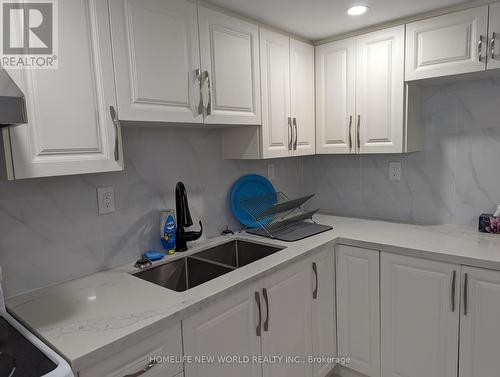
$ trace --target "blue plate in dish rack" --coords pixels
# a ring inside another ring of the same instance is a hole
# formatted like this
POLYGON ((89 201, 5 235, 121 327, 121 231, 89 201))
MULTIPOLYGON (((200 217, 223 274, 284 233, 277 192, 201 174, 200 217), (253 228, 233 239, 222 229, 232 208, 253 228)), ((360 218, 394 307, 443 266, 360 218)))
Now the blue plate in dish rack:
MULTIPOLYGON (((250 228, 255 228, 260 226, 249 213, 245 208, 243 202, 251 199, 258 198, 258 208, 261 213, 267 208, 277 203, 278 199, 275 189, 271 182, 266 178, 260 175, 250 174, 242 177, 235 182, 231 190, 230 201, 233 214, 240 223, 250 228)), ((272 217, 260 219, 260 222, 264 224, 269 223, 272 219, 272 217)))

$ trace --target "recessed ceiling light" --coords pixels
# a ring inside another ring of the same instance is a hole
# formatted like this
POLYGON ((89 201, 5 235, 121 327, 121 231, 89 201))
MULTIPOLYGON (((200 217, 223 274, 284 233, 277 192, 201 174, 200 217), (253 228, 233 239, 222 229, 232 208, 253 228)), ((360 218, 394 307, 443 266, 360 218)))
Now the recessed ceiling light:
POLYGON ((354 6, 350 8, 347 10, 347 14, 351 16, 356 16, 361 15, 367 12, 369 8, 367 6, 363 6, 359 5, 360 6, 354 6))

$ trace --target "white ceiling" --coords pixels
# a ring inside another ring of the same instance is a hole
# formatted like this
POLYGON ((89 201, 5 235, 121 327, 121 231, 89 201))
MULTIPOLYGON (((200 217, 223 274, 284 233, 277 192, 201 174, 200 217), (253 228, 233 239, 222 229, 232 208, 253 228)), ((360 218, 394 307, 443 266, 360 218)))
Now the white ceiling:
POLYGON ((457 4, 463 3, 465 0, 208 0, 212 3, 240 14, 295 34, 311 40, 316 40, 403 17, 411 16, 421 13, 457 4), (361 16, 354 17, 346 15, 346 9, 353 5, 369 5, 369 12, 361 16))

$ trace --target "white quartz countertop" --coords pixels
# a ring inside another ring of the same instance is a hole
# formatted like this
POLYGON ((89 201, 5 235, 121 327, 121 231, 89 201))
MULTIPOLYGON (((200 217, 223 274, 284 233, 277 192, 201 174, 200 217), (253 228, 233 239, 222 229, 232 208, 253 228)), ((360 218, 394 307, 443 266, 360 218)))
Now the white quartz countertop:
MULTIPOLYGON (((319 214, 314 218, 317 222, 333 226, 333 230, 294 243, 287 243, 249 235, 245 233, 237 234, 230 238, 251 239, 257 242, 282 246, 287 248, 265 258, 182 293, 172 291, 132 276, 130 272, 138 271, 130 265, 101 272, 54 286, 41 289, 9 299, 6 304, 10 312, 67 359, 77 372, 121 351, 120 345, 135 339, 141 339, 207 305, 215 299, 304 256, 319 246, 338 243, 415 256, 454 263, 500 270, 500 236, 479 233, 476 229, 459 226, 447 225, 429 226, 405 224, 319 214)), ((218 237, 198 244, 185 253, 178 253, 154 264, 159 264, 194 253, 209 246, 227 242, 229 237, 218 237)))

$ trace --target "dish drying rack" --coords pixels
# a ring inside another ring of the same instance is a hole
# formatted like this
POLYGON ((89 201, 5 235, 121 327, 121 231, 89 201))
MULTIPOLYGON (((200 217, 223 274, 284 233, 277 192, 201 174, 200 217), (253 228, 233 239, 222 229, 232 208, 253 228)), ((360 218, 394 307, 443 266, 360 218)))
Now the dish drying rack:
POLYGON ((332 229, 332 227, 322 225, 314 222, 313 217, 320 209, 308 210, 303 210, 302 205, 312 198, 314 194, 305 196, 295 199, 291 199, 282 192, 274 192, 276 193, 262 195, 240 201, 239 204, 248 214, 256 224, 255 228, 246 227, 246 232, 252 234, 285 241, 295 241, 301 239, 332 229), (310 219, 313 222, 305 222, 310 219))

